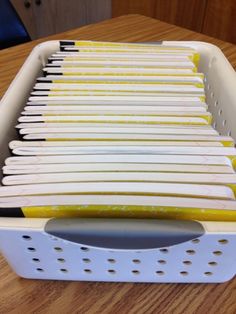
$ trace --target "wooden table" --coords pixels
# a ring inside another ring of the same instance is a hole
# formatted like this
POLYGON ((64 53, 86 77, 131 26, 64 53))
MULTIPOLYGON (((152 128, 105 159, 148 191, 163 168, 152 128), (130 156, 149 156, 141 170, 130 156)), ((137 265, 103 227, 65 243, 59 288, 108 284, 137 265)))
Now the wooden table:
MULTIPOLYGON (((114 283, 72 282, 42 281, 21 279, 13 273, 3 258, 0 256, 0 314, 19 313, 23 312, 28 313, 115 313, 125 314, 130 313, 171 313, 175 314, 186 313, 202 314, 236 313, 236 279, 224 284, 148 284, 114 283)), ((73 39, 117 41, 137 42, 167 40, 198 40, 210 42, 219 46, 228 58, 234 67, 236 67, 236 46, 210 37, 139 15, 128 15, 87 26, 11 48, 0 51, 0 96, 4 93, 25 59, 33 47, 40 42, 53 39, 73 39)))

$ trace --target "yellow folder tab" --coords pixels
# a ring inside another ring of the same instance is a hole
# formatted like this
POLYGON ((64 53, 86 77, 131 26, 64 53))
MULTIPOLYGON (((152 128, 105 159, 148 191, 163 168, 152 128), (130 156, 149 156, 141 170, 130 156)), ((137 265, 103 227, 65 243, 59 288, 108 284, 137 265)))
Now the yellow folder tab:
POLYGON ((82 205, 78 206, 43 206, 21 207, 25 217, 30 218, 44 218, 59 217, 63 218, 82 217, 96 217, 113 218, 117 217, 122 218, 144 218, 167 219, 193 220, 210 221, 236 221, 236 212, 234 211, 222 210, 222 211, 204 208, 186 208, 155 206, 150 207, 135 205, 126 206, 92 205, 82 205))
POLYGON ((119 47, 127 49, 132 48, 138 49, 138 48, 142 49, 144 48, 150 50, 163 50, 161 49, 168 50, 175 50, 192 51, 196 51, 192 48, 187 46, 175 45, 177 46, 169 45, 164 45, 160 44, 156 45, 147 44, 139 43, 127 43, 98 41, 72 41, 67 43, 79 47, 84 47, 82 46, 89 47, 104 47, 108 48, 119 47))
POLYGON ((40 206, 39 200, 34 197, 28 198, 17 198, 18 203, 23 205, 28 200, 28 205, 21 206, 23 212, 26 217, 111 217, 130 218, 128 217, 144 218, 177 219, 211 221, 236 221, 236 201, 232 200, 222 200, 198 199, 177 197, 158 197, 152 196, 148 197, 142 196, 135 196, 135 200, 132 196, 121 196, 115 199, 110 194, 102 197, 93 195, 88 196, 71 196, 71 199, 66 199, 61 196, 57 196, 57 202, 55 198, 42 197, 40 206), (63 201, 64 205, 60 205, 63 201))
MULTIPOLYGON (((90 79, 92 80, 84 79, 84 80, 77 78, 79 79, 73 80, 67 80, 63 78, 61 79, 53 79, 52 82, 54 84, 86 84, 84 83, 91 84, 97 84, 95 83, 104 84, 130 84, 131 86, 138 83, 141 84, 146 85, 150 84, 151 85, 163 85, 167 84, 178 85, 189 85, 194 86, 199 88, 203 88, 204 84, 201 82, 195 82, 190 80, 188 81, 174 80, 168 79, 168 76, 160 76, 159 80, 154 81, 142 80, 136 81, 132 80, 132 76, 130 80, 125 80, 121 81, 121 80, 118 81, 114 80, 116 79, 104 81, 106 80, 99 80, 90 79)), ((64 86, 65 89, 68 86, 64 86)))

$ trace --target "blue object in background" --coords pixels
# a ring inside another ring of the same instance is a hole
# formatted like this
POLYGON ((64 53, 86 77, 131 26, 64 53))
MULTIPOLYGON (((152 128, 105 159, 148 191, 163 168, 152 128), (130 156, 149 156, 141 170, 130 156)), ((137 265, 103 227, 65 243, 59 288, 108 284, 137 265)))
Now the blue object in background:
POLYGON ((14 8, 10 2, 9 0, 0 0, 0 49, 1 49, 13 46, 22 43, 26 42, 31 40, 24 26, 14 8))

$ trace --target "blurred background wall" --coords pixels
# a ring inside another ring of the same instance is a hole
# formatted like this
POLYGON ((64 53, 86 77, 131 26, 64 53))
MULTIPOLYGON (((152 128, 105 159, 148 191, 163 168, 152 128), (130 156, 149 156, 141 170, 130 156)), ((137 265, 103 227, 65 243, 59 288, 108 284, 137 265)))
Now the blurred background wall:
POLYGON ((180 26, 199 32, 230 42, 236 43, 236 0, 10 0, 21 18, 32 39, 34 39, 100 21, 113 17, 129 14, 141 14, 180 26))

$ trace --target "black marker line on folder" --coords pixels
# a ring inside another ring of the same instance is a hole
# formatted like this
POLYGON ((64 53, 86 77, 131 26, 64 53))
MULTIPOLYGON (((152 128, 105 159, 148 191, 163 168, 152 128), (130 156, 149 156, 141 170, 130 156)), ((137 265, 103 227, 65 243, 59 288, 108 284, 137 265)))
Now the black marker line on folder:
POLYGON ((39 78, 35 81, 38 83, 53 83, 53 81, 49 79, 44 80, 39 78))
POLYGON ((45 67, 50 68, 60 68, 63 66, 59 65, 50 63, 45 65, 47 66, 45 67))
POLYGON ((70 48, 65 49, 64 47, 64 50, 61 51, 68 52, 80 52, 79 48, 75 47, 75 49, 73 46, 73 49, 68 49, 70 48))
POLYGON ((47 76, 48 75, 64 75, 64 73, 62 72, 55 72, 55 73, 50 71, 50 69, 44 72, 46 73, 45 76, 46 78, 47 76))
MULTIPOLYGON (((21 117, 40 117, 44 115, 42 114, 36 113, 34 114, 29 114, 31 115, 27 114, 21 114, 21 117)), ((25 112, 27 111, 24 111, 21 113, 25 112)), ((35 123, 37 122, 32 122, 35 123)))
MULTIPOLYGON (((31 123, 29 124, 33 123, 35 124, 39 123, 43 123, 45 121, 35 121, 33 122, 22 122, 25 124, 31 123)), ((18 130, 21 130, 23 128, 18 128, 18 130)), ((28 115, 27 116, 28 117, 33 117, 29 115, 28 115)), ((38 116, 43 116, 41 115, 37 115, 38 116)), ((25 117, 25 116, 21 116, 21 117, 25 117)), ((34 118, 36 115, 33 116, 34 118)))
MULTIPOLYGON (((30 92, 30 97, 40 97, 38 96, 43 97, 47 97, 50 95, 46 94, 48 95, 35 95, 31 93, 30 92)), ((46 91, 44 90, 38 90, 35 92, 40 91, 46 91)), ((48 89, 48 91, 49 91, 49 90, 48 89)))
POLYGON ((75 41, 71 40, 67 41, 61 40, 63 41, 59 41, 61 47, 62 46, 70 46, 75 45, 75 41))
POLYGON ((54 61, 64 61, 65 58, 48 58, 48 63, 52 63, 54 61))
POLYGON ((64 75, 63 72, 54 72, 56 73, 49 71, 51 70, 47 70, 45 71, 44 72, 44 77, 46 77, 48 75, 64 75))
POLYGON ((0 217, 25 217, 23 212, 21 208, 17 207, 12 207, 14 208, 0 208, 0 217))
MULTIPOLYGON (((30 139, 26 139, 25 136, 29 134, 23 134, 22 140, 26 142, 31 141, 29 142, 34 141, 34 142, 41 141, 46 141, 46 139, 44 138, 40 138, 36 139, 38 138, 33 139, 35 138, 30 139)), ((13 155, 18 157, 21 156, 27 157, 27 156, 29 157, 36 156, 36 152, 34 155, 13 155)), ((42 121, 41 123, 43 123, 42 121)))
POLYGON ((41 89, 37 88, 34 87, 33 90, 33 92, 46 91, 51 91, 51 89, 47 88, 39 88, 41 89))
POLYGON ((36 107, 39 106, 46 106, 48 105, 44 103, 40 104, 42 103, 35 103, 32 105, 36 107))

